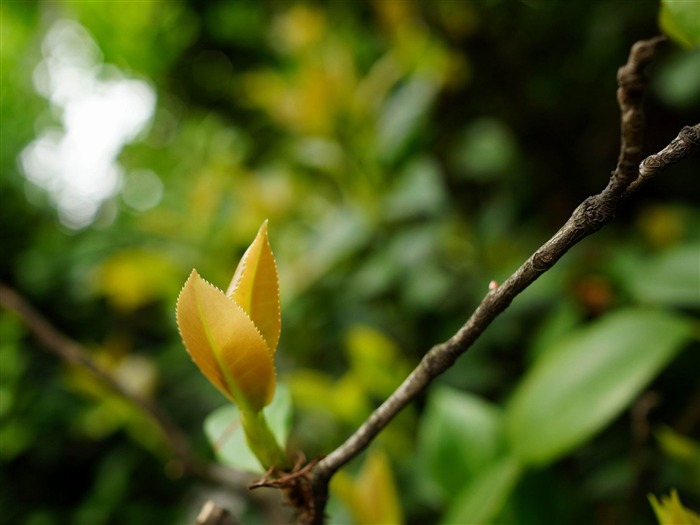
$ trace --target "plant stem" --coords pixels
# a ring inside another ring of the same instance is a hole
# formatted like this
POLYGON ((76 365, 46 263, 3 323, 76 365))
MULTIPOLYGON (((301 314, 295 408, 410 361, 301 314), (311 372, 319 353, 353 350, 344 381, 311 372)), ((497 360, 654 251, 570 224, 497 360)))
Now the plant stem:
POLYGON ((269 427, 262 411, 257 412, 244 410, 241 410, 241 419, 247 442, 251 450, 262 464, 264 468, 275 466, 281 469, 287 469, 292 466, 269 427))

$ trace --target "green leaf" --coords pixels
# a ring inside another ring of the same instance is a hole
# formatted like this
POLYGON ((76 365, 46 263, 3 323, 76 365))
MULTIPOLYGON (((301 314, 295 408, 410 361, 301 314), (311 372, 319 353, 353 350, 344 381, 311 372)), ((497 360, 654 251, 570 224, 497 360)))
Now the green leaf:
MULTIPOLYGON (((227 405, 213 411, 205 420, 204 425, 205 433, 213 448, 219 461, 232 467, 243 470, 256 473, 263 473, 265 470, 247 444, 240 418, 240 413, 236 405, 227 405)), ((274 400, 263 411, 271 430, 277 440, 284 448, 291 429, 292 419, 292 405, 291 394, 285 385, 278 383, 274 400)))
POLYGON ((434 216, 444 212, 447 200, 444 185, 444 178, 439 166, 434 159, 428 156, 424 156, 411 160, 397 175, 396 181, 391 186, 385 200, 385 210, 387 217, 391 220, 405 220, 416 217, 427 216, 434 216))
POLYGON ((528 354, 531 363, 544 357, 546 351, 556 346, 555 343, 572 331, 575 327, 581 323, 584 316, 581 306, 573 300, 558 301, 556 307, 549 313, 545 316, 530 342, 528 354))
POLYGON ((501 121, 494 118, 486 117, 474 120, 466 128, 457 146, 453 159, 458 175, 464 179, 476 182, 490 182, 505 178, 512 169, 513 165, 517 162, 518 150, 517 144, 510 129, 501 121))
POLYGON ((663 103, 678 111, 689 111, 696 107, 700 104, 700 49, 689 52, 682 50, 676 50, 668 56, 654 73, 653 85, 655 92, 663 103))
POLYGON ((691 333, 691 324, 681 318, 663 312, 640 309, 630 309, 611 314, 574 334, 546 353, 529 372, 515 391, 506 412, 506 433, 516 457, 524 463, 541 465, 552 461, 565 454, 594 435, 619 414, 678 352, 691 333))
POLYGON ((517 461, 511 457, 505 457, 493 463, 486 468, 476 477, 453 499, 453 503, 447 511, 441 523, 445 525, 462 524, 474 524, 487 525, 502 509, 519 478, 521 473, 521 469, 517 461))
POLYGON ((377 150, 385 161, 390 162, 396 159, 423 123, 436 96, 439 87, 437 82, 431 78, 419 76, 415 76, 399 87, 388 98, 379 117, 377 139, 377 150))
POLYGON ((665 251, 649 260, 637 271, 630 273, 626 283, 637 300, 655 304, 682 307, 700 307, 700 245, 678 247, 665 251))
POLYGON ((478 472, 493 461, 503 447, 502 414, 497 407, 478 397, 443 386, 432 390, 427 401, 426 411, 419 430, 418 445, 419 462, 424 468, 429 481, 437 487, 443 499, 447 499, 456 491, 468 484, 478 472))
POLYGON ((659 24, 664 33, 677 43, 684 47, 700 47, 700 1, 696 0, 662 0, 659 18, 659 24))

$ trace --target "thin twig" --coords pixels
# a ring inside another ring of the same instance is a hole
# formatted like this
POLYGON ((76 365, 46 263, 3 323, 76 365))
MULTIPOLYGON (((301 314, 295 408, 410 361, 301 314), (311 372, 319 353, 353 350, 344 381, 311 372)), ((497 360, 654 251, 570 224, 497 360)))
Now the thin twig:
POLYGON ((700 125, 686 126, 679 132, 677 137, 662 150, 659 153, 651 155, 642 161, 639 167, 639 172, 637 177, 626 189, 622 198, 627 198, 642 185, 651 178, 655 176, 668 167, 694 154, 700 150, 700 125))
POLYGON ((184 473, 193 474, 212 482, 241 490, 249 479, 243 474, 215 465, 204 463, 195 456, 183 431, 155 403, 138 395, 126 388, 90 357, 88 351, 80 344, 59 331, 25 299, 18 293, 3 283, 0 283, 0 305, 15 312, 44 348, 68 363, 74 364, 88 370, 102 383, 147 415, 160 429, 164 438, 170 447, 178 463, 177 468, 184 473))
POLYGON ((564 226, 542 246, 509 278, 500 286, 492 287, 472 315, 456 334, 447 341, 431 348, 400 386, 369 417, 346 441, 320 461, 313 470, 312 484, 313 494, 313 509, 303 509, 298 524, 318 525, 324 523, 324 511, 328 493, 328 484, 334 473, 367 447, 380 431, 436 377, 452 366, 456 359, 466 352, 497 316, 508 307, 514 298, 551 267, 573 246, 611 221, 618 206, 643 182, 671 164, 679 161, 697 151, 700 134, 700 124, 684 128, 680 136, 660 152, 644 160, 640 165, 644 118, 641 101, 647 83, 645 69, 660 45, 665 41, 665 37, 657 37, 650 40, 638 42, 632 48, 627 64, 620 69, 618 74, 619 84, 618 95, 621 111, 622 142, 617 166, 606 188, 599 194, 588 198, 578 206, 564 226))

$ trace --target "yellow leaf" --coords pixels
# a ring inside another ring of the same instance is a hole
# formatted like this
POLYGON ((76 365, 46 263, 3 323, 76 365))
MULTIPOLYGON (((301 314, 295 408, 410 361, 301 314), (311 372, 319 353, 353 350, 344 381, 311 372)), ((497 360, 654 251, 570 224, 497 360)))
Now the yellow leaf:
POLYGON ((661 496, 661 502, 658 501, 654 495, 649 495, 649 499, 658 520, 661 525, 700 525, 700 517, 699 515, 683 506, 676 490, 674 488, 669 496, 661 496))
POLYGON ((346 473, 342 471, 336 474, 331 483, 332 490, 343 502, 357 524, 367 525, 374 524, 387 524, 398 525, 404 522, 404 519, 389 461, 387 457, 383 452, 375 450, 368 455, 358 476, 354 480, 346 473))
POLYGON ((204 375, 228 397, 239 405, 242 410, 259 411, 272 400, 275 386, 275 371, 272 355, 263 337, 242 307, 228 297, 220 290, 204 280, 193 270, 180 294, 177 304, 177 320, 182 338, 189 353, 204 375))
POLYGON ((279 282, 277 270, 273 254, 269 243, 267 221, 261 225, 256 237, 243 256, 235 272, 226 294, 242 308, 252 320, 267 344, 270 355, 274 356, 279 340, 281 328, 279 282))
POLYGON ((113 304, 121 310, 126 311, 134 310, 156 300, 160 297, 169 295, 177 285, 175 268, 171 262, 160 254, 140 249, 128 249, 116 253, 103 262, 94 277, 94 284, 106 297, 113 304))

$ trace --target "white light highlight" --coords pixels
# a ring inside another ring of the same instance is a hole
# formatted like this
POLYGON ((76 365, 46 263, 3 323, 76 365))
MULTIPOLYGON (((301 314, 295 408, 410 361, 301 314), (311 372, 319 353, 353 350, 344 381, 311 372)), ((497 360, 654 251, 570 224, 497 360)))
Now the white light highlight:
POLYGON ((34 73, 35 88, 51 102, 62 122, 63 129, 45 129, 21 152, 20 161, 27 179, 46 189, 56 206, 61 222, 72 229, 84 228, 92 223, 102 203, 116 194, 120 188, 123 169, 116 160, 124 145, 134 140, 150 121, 154 113, 156 98, 153 89, 144 81, 125 78, 116 68, 103 65, 100 51, 86 30, 75 21, 58 20, 47 34, 42 45, 44 58, 34 73))

